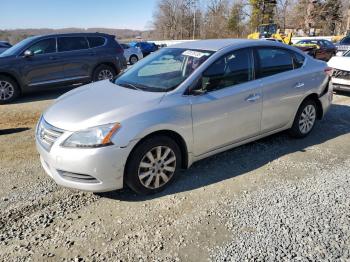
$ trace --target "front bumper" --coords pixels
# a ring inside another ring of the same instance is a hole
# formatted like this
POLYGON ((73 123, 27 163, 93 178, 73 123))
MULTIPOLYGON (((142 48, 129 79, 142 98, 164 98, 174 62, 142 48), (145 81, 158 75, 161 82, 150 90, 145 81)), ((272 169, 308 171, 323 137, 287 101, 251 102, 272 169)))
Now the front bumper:
POLYGON ((129 152, 129 148, 122 148, 114 146, 110 146, 101 148, 87 149, 66 148, 59 146, 60 142, 63 138, 57 140, 52 146, 50 151, 47 151, 36 138, 36 146, 39 153, 42 166, 48 175, 54 179, 56 183, 62 186, 86 191, 99 192, 104 192, 123 188, 123 180, 124 168, 129 152))
POLYGON ((350 91, 350 80, 337 78, 333 77, 331 81, 331 84, 334 90, 345 91, 350 91))

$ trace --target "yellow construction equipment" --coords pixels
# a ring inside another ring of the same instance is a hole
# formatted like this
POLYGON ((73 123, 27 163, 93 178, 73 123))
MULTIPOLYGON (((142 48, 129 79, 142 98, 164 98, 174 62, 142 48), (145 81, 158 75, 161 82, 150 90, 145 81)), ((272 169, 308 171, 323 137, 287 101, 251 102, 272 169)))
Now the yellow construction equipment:
POLYGON ((275 23, 271 23, 267 24, 262 24, 258 26, 257 31, 253 33, 248 35, 248 39, 275 39, 280 42, 290 45, 292 44, 292 33, 290 33, 286 35, 285 34, 280 32, 281 31, 275 23))

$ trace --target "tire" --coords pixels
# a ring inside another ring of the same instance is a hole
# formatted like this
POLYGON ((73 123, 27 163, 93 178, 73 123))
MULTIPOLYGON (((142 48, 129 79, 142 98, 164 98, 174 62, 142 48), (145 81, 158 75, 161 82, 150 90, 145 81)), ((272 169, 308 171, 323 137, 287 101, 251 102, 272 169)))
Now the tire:
POLYGON ((135 55, 131 55, 129 59, 130 66, 131 65, 132 65, 136 63, 137 61, 138 63, 138 57, 135 55))
POLYGON ((301 138, 305 137, 309 134, 310 134, 314 127, 316 122, 317 116, 317 106, 314 100, 310 99, 306 99, 300 106, 295 117, 292 128, 289 130, 289 134, 294 137, 297 138, 301 138))
POLYGON ((153 194, 159 192, 171 184, 174 180, 181 165, 181 152, 177 142, 166 136, 154 136, 140 143, 131 153, 126 166, 125 179, 126 185, 138 194, 144 195, 153 194), (160 157, 158 155, 158 151, 160 147, 160 157))
POLYGON ((114 68, 110 66, 106 65, 100 65, 94 70, 92 78, 94 82, 108 79, 112 79, 116 76, 116 72, 114 68))
POLYGON ((12 78, 4 76, 0 76, 0 104, 5 104, 9 103, 13 101, 20 96, 21 92, 21 91, 16 81, 15 82, 12 78))

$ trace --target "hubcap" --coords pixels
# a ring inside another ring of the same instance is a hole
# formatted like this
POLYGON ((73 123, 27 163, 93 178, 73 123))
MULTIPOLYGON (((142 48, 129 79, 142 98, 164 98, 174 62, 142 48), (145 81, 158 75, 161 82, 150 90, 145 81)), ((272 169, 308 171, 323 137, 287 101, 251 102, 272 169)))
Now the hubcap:
POLYGON ((300 131, 302 134, 306 134, 309 132, 310 132, 314 125, 316 117, 316 110, 314 106, 313 105, 309 105, 305 107, 300 117, 299 122, 299 127, 300 131))
POLYGON ((132 58, 131 56, 131 63, 134 64, 139 60, 137 58, 133 56, 132 58))
POLYGON ((145 154, 142 159, 139 166, 138 172, 138 176, 141 184, 147 188, 152 189, 156 189, 161 187, 168 183, 174 174, 176 167, 176 158, 175 154, 172 149, 166 146, 157 146, 145 154))
POLYGON ((102 80, 111 79, 113 78, 113 74, 110 70, 104 69, 105 70, 101 70, 98 76, 98 80, 102 80))
POLYGON ((11 98, 14 94, 14 88, 12 84, 6 81, 2 80, 0 80, 0 100, 7 100, 11 98))

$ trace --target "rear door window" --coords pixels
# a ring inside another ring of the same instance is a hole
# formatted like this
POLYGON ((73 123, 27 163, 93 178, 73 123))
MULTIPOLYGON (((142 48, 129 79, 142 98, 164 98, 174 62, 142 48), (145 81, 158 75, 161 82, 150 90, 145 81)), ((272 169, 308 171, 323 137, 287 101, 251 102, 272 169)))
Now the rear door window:
POLYGON ((58 51, 61 52, 79 50, 89 49, 88 43, 85 37, 59 37, 58 40, 58 51))
POLYGON ((257 72, 256 71, 257 78, 267 77, 294 69, 292 56, 288 50, 277 48, 257 48, 257 57, 259 66, 257 72))
POLYGON ((48 39, 44 39, 39 41, 28 48, 25 50, 30 50, 35 55, 45 54, 54 53, 56 52, 56 39, 54 38, 50 38, 48 39))
POLYGON ((103 46, 105 44, 106 40, 104 37, 87 37, 89 44, 90 48, 93 48, 103 46))

